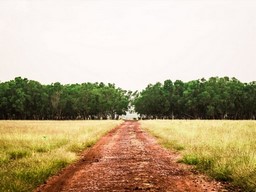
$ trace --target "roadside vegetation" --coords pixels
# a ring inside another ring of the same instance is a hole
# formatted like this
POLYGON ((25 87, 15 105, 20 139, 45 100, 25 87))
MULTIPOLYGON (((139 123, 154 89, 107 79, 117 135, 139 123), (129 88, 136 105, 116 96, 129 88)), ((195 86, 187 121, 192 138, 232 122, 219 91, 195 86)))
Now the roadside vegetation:
POLYGON ((212 77, 207 80, 203 78, 186 82, 179 80, 174 81, 166 80, 162 83, 149 84, 144 90, 132 92, 117 87, 113 84, 95 83, 68 84, 64 85, 58 82, 53 83, 49 85, 44 85, 39 82, 25 78, 17 77, 15 79, 5 82, 0 82, 0 119, 11 120, 19 119, 26 120, 66 120, 89 119, 117 119, 128 111, 137 112, 144 119, 164 118, 165 119, 256 119, 256 81, 248 83, 244 83, 235 78, 223 77, 212 77))
POLYGON ((37 186, 42 183, 50 176, 56 173, 61 169, 77 159, 80 152, 88 147, 92 146, 101 137, 116 126, 122 122, 120 121, 113 121, 107 120, 109 121, 0 121, 0 191, 24 192, 31 191, 37 186))
POLYGON ((235 120, 242 119, 256 119, 256 81, 249 83, 241 83, 237 78, 221 77, 212 77, 207 80, 203 78, 199 80, 193 80, 188 82, 184 82, 180 80, 173 82, 170 80, 166 80, 163 84, 159 82, 155 84, 148 85, 145 89, 138 93, 135 93, 135 98, 133 102, 135 107, 135 111, 141 114, 142 118, 149 119, 161 118, 170 119, 231 119, 235 120))
POLYGON ((142 127, 158 138, 159 142, 165 147, 174 150, 179 151, 182 155, 180 162, 196 166, 197 169, 208 174, 218 180, 231 182, 233 185, 241 187, 243 191, 256 191, 256 144, 255 140, 256 130, 256 121, 245 121, 211 120, 171 120, 150 120, 146 121, 140 121, 142 127))
POLYGON ((29 80, 26 78, 16 77, 15 79, 7 82, 0 82, 0 119, 11 120, 62 120, 93 119, 118 119, 118 117, 126 112, 128 108, 131 92, 126 91, 116 87, 114 84, 94 83, 71 84, 63 85, 58 82, 53 83, 49 85, 43 85, 37 81, 29 80))

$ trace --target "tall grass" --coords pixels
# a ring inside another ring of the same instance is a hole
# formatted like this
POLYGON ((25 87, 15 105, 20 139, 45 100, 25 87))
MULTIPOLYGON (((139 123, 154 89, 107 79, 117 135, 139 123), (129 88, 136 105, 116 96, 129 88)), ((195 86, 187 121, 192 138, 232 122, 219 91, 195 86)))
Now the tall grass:
POLYGON ((15 191, 24 192, 31 191, 38 185, 44 182, 49 176, 54 174, 64 167, 78 158, 78 155, 82 150, 95 144, 98 139, 116 126, 122 122, 118 121, 0 121, 0 191, 15 191))
POLYGON ((201 120, 192 120, 188 121, 184 120, 156 120, 154 121, 141 121, 142 127, 147 130, 159 139, 159 142, 168 148, 179 151, 182 155, 181 161, 185 163, 195 165, 200 170, 219 180, 228 181, 237 186, 239 186, 245 191, 256 191, 256 121, 229 121, 211 120, 207 121, 201 120))

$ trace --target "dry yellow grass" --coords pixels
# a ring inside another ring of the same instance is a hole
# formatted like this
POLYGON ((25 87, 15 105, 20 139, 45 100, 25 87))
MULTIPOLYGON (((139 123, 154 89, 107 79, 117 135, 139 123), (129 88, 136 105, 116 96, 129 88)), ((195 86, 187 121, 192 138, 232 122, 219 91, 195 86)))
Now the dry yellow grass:
POLYGON ((51 175, 55 173, 68 164, 74 161, 78 158, 78 153, 82 150, 93 145, 101 137, 116 126, 122 122, 120 121, 0 121, 0 191, 32 191, 38 184, 42 183, 51 175))
POLYGON ((140 121, 143 128, 147 130, 159 139, 159 142, 165 146, 165 147, 180 151, 183 157, 180 161, 190 164, 194 164, 200 170, 207 173, 217 179, 231 182, 235 185, 239 186, 245 191, 256 191, 256 121, 245 121, 197 120, 150 120, 146 121, 140 121))

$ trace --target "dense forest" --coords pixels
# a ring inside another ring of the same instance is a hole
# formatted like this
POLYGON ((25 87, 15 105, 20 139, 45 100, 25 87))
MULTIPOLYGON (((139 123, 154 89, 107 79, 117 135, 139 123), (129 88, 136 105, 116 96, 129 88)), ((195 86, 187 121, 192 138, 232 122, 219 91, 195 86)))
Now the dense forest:
POLYGON ((59 82, 48 85, 43 85, 36 81, 17 77, 13 80, 0 83, 0 119, 99 119, 117 119, 121 115, 134 108, 136 112, 140 114, 142 118, 149 119, 155 118, 180 119, 256 119, 256 82, 247 83, 243 83, 235 78, 222 77, 224 78, 213 77, 208 80, 204 79, 196 80, 185 82, 178 80, 174 82, 167 80, 163 83, 150 84, 145 89, 140 92, 137 91, 133 93, 114 86, 114 84, 94 83, 71 84, 63 85, 59 82))
POLYGON ((128 109, 128 104, 129 106, 131 92, 128 92, 119 88, 116 88, 114 84, 94 83, 73 84, 69 85, 63 85, 57 82, 50 85, 43 85, 36 81, 25 79, 27 78, 16 77, 15 79, 7 82, 0 83, 0 119, 95 119, 118 118, 119 115, 124 114, 128 109))
POLYGON ((241 82, 235 78, 231 78, 225 77, 221 78, 217 77, 213 77, 208 80, 204 79, 190 81, 185 83, 177 79, 174 83, 170 80, 166 80, 163 84, 159 83, 152 85, 148 85, 145 89, 138 93, 136 93, 136 96, 133 102, 136 111, 144 118, 170 118, 183 119, 256 119, 256 82, 246 83, 241 82))

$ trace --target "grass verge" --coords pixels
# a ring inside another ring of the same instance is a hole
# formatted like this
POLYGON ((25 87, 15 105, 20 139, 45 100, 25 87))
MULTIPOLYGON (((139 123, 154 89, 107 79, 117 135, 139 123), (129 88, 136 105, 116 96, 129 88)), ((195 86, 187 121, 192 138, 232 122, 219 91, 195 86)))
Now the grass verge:
POLYGON ((95 144, 102 136, 122 122, 120 121, 0 121, 0 191, 24 192, 31 191, 37 186, 42 183, 50 176, 56 173, 62 168, 75 161, 78 157, 79 152, 95 144))
POLYGON ((153 135, 157 137, 159 141, 164 147, 179 151, 182 155, 182 159, 178 161, 188 164, 197 166, 196 168, 218 180, 231 182, 233 185, 241 187, 243 191, 256 191, 256 121, 231 121, 223 120, 225 121, 217 120, 192 120, 188 121, 184 120, 151 120, 147 121, 140 121, 142 127, 153 135))

